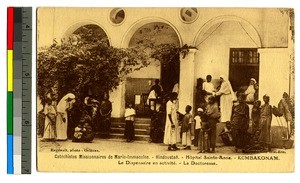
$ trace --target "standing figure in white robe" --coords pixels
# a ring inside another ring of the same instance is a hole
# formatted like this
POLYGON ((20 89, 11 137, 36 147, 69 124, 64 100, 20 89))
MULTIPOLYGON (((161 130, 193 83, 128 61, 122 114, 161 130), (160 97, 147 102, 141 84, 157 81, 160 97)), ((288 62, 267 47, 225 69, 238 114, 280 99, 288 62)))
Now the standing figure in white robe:
POLYGON ((253 104, 254 100, 254 95, 256 91, 255 88, 256 80, 253 78, 250 79, 250 83, 249 85, 244 93, 246 96, 246 102, 249 103, 253 104))
POLYGON ((177 97, 177 93, 172 93, 171 98, 167 103, 166 106, 166 120, 165 127, 164 140, 164 144, 165 144, 169 145, 168 150, 178 150, 177 146, 176 146, 178 130, 177 110, 176 103, 177 97))
POLYGON ((252 122, 252 112, 254 100, 254 95, 256 91, 255 88, 256 80, 253 78, 251 78, 250 81, 250 83, 248 87, 244 93, 246 96, 246 102, 249 108, 249 117, 252 122))
POLYGON ((57 106, 57 110, 56 127, 57 134, 56 140, 67 140, 67 130, 68 122, 67 111, 71 109, 73 104, 75 103, 75 95, 71 93, 69 93, 63 97, 59 102, 57 106))
POLYGON ((237 100, 236 99, 236 98, 231 85, 229 81, 224 75, 221 75, 220 78, 221 82, 221 86, 219 90, 215 94, 216 96, 220 96, 220 102, 221 122, 225 122, 230 121, 231 117, 233 101, 237 100))

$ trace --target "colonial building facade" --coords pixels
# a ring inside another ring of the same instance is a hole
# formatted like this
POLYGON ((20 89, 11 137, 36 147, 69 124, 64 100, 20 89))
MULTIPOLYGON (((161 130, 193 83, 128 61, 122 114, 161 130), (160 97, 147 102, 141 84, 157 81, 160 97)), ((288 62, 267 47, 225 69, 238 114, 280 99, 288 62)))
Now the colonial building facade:
MULTIPOLYGON (((143 31, 154 26, 162 28, 161 32, 152 35, 161 43, 171 43, 181 47, 186 44, 190 47, 186 56, 179 55, 180 62, 178 79, 179 87, 179 111, 184 112, 185 105, 195 105, 197 79, 201 78, 205 79, 206 75, 211 74, 216 83, 221 75, 226 75, 233 85, 234 90, 241 85, 248 84, 249 78, 253 77, 259 82, 259 98, 262 99, 263 94, 268 94, 271 98, 271 104, 276 106, 282 96, 282 92, 286 92, 293 96, 293 76, 291 76, 293 65, 291 56, 293 52, 293 44, 290 27, 290 15, 284 10, 279 9, 249 8, 242 9, 237 8, 124 8, 42 8, 38 10, 38 34, 37 41, 39 47, 52 45, 54 39, 59 40, 69 36, 79 28, 86 25, 97 25, 105 32, 111 46, 119 48, 126 48, 132 46, 145 35, 143 31)), ((121 83, 118 88, 110 93, 110 99, 113 105, 112 118, 121 118, 124 114, 126 96, 137 95, 134 91, 145 92, 146 88, 150 89, 154 79, 163 79, 162 69, 159 62, 154 61, 149 66, 128 75, 128 79, 121 83), (132 88, 133 84, 137 86, 132 88)))

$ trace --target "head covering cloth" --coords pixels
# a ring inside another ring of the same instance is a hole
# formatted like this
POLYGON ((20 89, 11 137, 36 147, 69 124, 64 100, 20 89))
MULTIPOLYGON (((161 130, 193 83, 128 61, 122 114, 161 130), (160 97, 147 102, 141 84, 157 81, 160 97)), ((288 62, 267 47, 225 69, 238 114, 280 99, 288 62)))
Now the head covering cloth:
POLYGON ((57 106, 57 112, 64 113, 65 113, 66 109, 68 108, 68 104, 71 99, 75 99, 75 95, 73 93, 69 93, 65 95, 59 102, 57 106))
POLYGON ((237 98, 232 88, 232 86, 230 82, 227 77, 224 77, 226 76, 222 74, 221 76, 220 74, 220 78, 222 78, 224 83, 225 81, 228 85, 229 86, 232 97, 232 100, 235 101, 237 100, 237 98))

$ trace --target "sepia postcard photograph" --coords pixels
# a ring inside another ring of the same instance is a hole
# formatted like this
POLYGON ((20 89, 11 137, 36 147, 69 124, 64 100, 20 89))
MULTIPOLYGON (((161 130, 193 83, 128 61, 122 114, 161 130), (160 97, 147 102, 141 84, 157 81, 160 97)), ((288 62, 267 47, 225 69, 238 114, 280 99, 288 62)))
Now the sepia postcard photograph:
POLYGON ((87 8, 39 7, 36 12, 37 32, 36 38, 37 46, 36 64, 37 68, 37 112, 36 116, 37 136, 37 171, 42 172, 244 172, 294 172, 295 103, 294 40, 294 8, 202 8, 198 7, 154 8, 121 7, 101 8, 87 8))

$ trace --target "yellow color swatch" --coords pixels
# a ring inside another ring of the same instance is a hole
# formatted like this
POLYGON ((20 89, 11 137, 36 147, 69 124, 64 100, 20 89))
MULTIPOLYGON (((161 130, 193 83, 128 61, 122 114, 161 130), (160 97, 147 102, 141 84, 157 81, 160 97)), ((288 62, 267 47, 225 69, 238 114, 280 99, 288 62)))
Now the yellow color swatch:
POLYGON ((8 91, 11 91, 12 93, 13 89, 13 50, 8 50, 7 53, 7 75, 8 73, 7 77, 7 81, 8 91))

